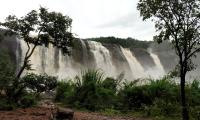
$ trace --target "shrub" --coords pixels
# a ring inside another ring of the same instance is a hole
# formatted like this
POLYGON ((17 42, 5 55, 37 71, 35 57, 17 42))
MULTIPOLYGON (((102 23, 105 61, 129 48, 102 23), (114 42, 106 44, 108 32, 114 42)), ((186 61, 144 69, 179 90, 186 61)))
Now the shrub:
POLYGON ((173 102, 177 103, 179 100, 179 86, 175 84, 177 83, 171 81, 171 80, 163 78, 164 79, 158 80, 150 80, 150 85, 149 83, 148 88, 147 92, 148 91, 150 96, 151 96, 152 101, 156 100, 157 99, 161 99, 165 101, 166 102, 173 102))
POLYGON ((99 107, 101 106, 103 101, 100 94, 100 90, 101 83, 103 79, 103 74, 101 72, 93 70, 89 70, 82 73, 81 77, 76 76, 75 89, 75 99, 77 104, 78 102, 79 106, 80 106, 90 110, 94 111, 101 108, 99 107))
POLYGON ((118 94, 120 101, 121 104, 120 109, 127 110, 139 109, 143 104, 150 104, 152 102, 151 99, 150 95, 148 93, 148 86, 144 85, 145 86, 137 86, 135 82, 130 82, 132 83, 124 83, 124 87, 120 90, 118 94))
MULTIPOLYGON (((85 109, 92 111, 103 111, 108 114, 117 114, 121 112, 129 113, 134 111, 137 112, 141 112, 148 116, 155 117, 158 119, 176 119, 180 118, 181 113, 180 100, 180 89, 179 84, 177 84, 169 78, 165 77, 159 80, 151 80, 145 84, 139 84, 138 80, 130 82, 124 82, 123 85, 119 85, 122 80, 120 76, 120 79, 108 78, 104 78, 102 73, 98 71, 93 70, 89 70, 82 73, 81 77, 76 77, 74 82, 70 81, 66 82, 59 82, 56 91, 56 100, 76 108, 85 109)), ((200 97, 200 82, 196 80, 186 86, 186 93, 191 112, 191 118, 198 120, 200 115, 199 109, 200 103, 199 101, 200 97)))
POLYGON ((195 120, 200 120, 200 106, 199 105, 197 106, 191 107, 190 109, 191 117, 195 120))
POLYGON ((174 104, 170 102, 166 102, 166 101, 161 99, 157 99, 150 105, 146 106, 145 105, 143 110, 144 112, 147 116, 166 116, 177 117, 181 112, 180 106, 178 104, 174 104))
POLYGON ((21 107, 25 108, 30 107, 36 104, 36 100, 35 96, 31 94, 26 94, 28 95, 23 96, 20 101, 20 103, 21 107))
POLYGON ((115 105, 116 101, 117 83, 115 79, 111 78, 109 78, 103 79, 103 73, 102 73, 99 71, 92 70, 88 70, 88 71, 83 72, 81 76, 79 77, 77 76, 74 83, 70 82, 60 82, 56 90, 56 100, 59 101, 60 101, 66 104, 71 105, 78 108, 85 108, 92 111, 101 110, 107 108, 111 108, 115 105))
POLYGON ((56 89, 56 93, 55 98, 56 101, 66 103, 64 104, 72 103, 71 100, 73 100, 74 94, 74 85, 71 81, 65 82, 67 81, 60 81, 62 82, 58 82, 56 89))
POLYGON ((2 98, 1 96, 0 101, 0 111, 3 110, 13 110, 16 106, 16 104, 14 103, 9 103, 7 99, 6 98, 2 98))
POLYGON ((14 66, 9 55, 6 50, 2 49, 0 49, 0 96, 4 94, 1 93, 5 93, 4 95, 6 94, 5 92, 9 89, 10 85, 13 83, 14 79, 14 74, 15 76, 14 70, 15 72, 15 67, 12 66, 14 66))
POLYGON ((189 102, 189 105, 192 106, 200 105, 200 81, 196 80, 194 80, 189 87, 188 85, 186 89, 187 91, 187 98, 189 102))
POLYGON ((42 75, 38 75, 33 73, 30 73, 26 75, 22 78, 22 83, 24 84, 24 88, 26 88, 30 90, 32 91, 30 92, 34 92, 37 97, 40 93, 54 90, 56 88, 57 84, 57 78, 52 76, 48 76, 47 74, 42 75))

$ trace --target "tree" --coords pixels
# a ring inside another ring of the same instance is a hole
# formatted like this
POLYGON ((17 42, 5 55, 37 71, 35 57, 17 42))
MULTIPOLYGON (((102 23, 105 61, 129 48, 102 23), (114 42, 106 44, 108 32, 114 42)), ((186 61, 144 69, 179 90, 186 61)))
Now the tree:
POLYGON ((72 47, 73 36, 71 32, 70 33, 72 20, 70 17, 62 15, 62 13, 54 12, 48 12, 47 8, 40 7, 39 11, 33 10, 24 16, 19 18, 18 17, 9 15, 5 20, 5 22, 0 23, 0 26, 2 26, 7 29, 6 30, 6 35, 16 35, 22 40, 26 43, 28 49, 27 50, 24 56, 25 56, 21 67, 16 76, 16 78, 13 84, 13 88, 11 90, 13 95, 11 95, 14 99, 16 98, 18 94, 23 88, 24 87, 18 88, 19 87, 21 83, 20 78, 24 70, 30 70, 31 68, 30 59, 32 55, 37 47, 43 45, 48 48, 49 44, 51 44, 56 47, 61 49, 63 53, 69 53, 69 47, 72 47), (30 34, 36 34, 35 36, 30 34))
POLYGON ((186 81, 185 77, 188 71, 192 70, 194 67, 194 65, 192 61, 192 58, 196 56, 197 52, 199 52, 200 50, 200 32, 199 30, 200 26, 199 21, 200 23, 200 1, 198 0, 140 0, 137 6, 137 8, 140 12, 140 14, 143 18, 143 20, 151 19, 155 22, 155 26, 156 30, 159 34, 153 38, 159 43, 160 43, 165 40, 169 40, 172 43, 179 58, 179 65, 178 63, 179 68, 181 92, 182 112, 182 114, 183 120, 188 120, 189 118, 188 112, 185 95, 185 81, 186 81))

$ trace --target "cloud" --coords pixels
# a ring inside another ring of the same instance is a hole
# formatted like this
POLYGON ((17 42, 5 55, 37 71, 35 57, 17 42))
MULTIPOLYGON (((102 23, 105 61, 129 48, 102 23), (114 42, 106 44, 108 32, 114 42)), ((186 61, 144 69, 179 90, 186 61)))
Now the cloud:
POLYGON ((154 31, 153 26, 151 22, 143 22, 139 16, 139 14, 136 8, 137 2, 140 0, 82 0, 27 0, 5 0, 1 2, 0 13, 0 19, 1 21, 10 14, 14 14, 20 17, 24 15, 28 12, 33 9, 38 9, 40 5, 48 8, 52 11, 57 11, 70 16, 73 20, 72 27, 73 32, 79 35, 79 37, 83 38, 104 36, 129 37, 134 37, 140 39, 151 39, 153 35, 154 31))
POLYGON ((132 27, 136 24, 137 20, 136 13, 130 13, 130 14, 122 16, 115 20, 111 21, 110 22, 99 25, 96 27, 102 28, 117 27, 122 27, 120 28, 128 27, 132 27))

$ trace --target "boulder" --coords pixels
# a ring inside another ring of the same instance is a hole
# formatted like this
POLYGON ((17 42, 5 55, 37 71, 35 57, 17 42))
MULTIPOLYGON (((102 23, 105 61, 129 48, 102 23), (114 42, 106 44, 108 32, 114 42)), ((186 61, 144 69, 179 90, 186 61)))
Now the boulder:
POLYGON ((57 110, 56 118, 60 120, 73 120, 74 112, 73 110, 66 108, 58 107, 57 110))

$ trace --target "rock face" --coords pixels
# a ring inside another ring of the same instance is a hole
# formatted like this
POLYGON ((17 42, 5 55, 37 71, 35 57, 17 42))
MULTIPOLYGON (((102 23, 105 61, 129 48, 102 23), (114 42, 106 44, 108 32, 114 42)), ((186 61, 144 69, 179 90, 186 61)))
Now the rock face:
POLYGON ((133 53, 144 68, 145 69, 151 68, 155 66, 155 63, 153 59, 150 55, 150 54, 146 49, 138 48, 133 48, 135 49, 131 49, 132 53, 133 53))
POLYGON ((0 35, 3 36, 1 41, 0 39, 0 49, 8 50, 7 51, 9 55, 10 55, 12 59, 16 66, 17 62, 22 58, 20 58, 21 54, 20 44, 18 42, 17 38, 14 36, 4 36, 4 31, 0 29, 0 35))

